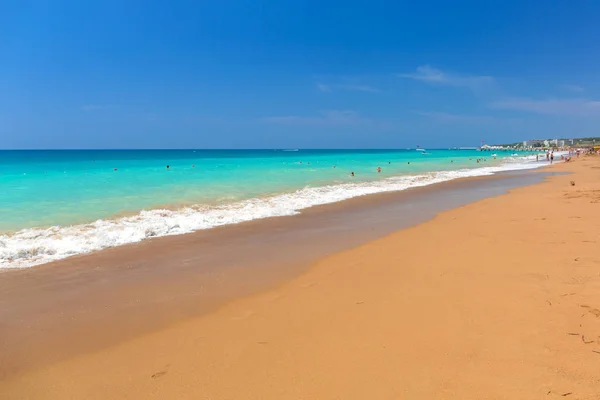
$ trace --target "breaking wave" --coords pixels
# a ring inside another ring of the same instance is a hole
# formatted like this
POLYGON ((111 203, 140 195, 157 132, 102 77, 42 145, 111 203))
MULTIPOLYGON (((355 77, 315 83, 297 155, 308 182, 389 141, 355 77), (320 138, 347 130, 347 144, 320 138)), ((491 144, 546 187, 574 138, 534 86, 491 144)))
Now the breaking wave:
POLYGON ((133 216, 114 219, 98 220, 92 223, 79 225, 26 229, 10 234, 0 235, 0 268, 20 268, 34 266, 78 254, 87 253, 107 248, 141 241, 148 238, 183 234, 199 230, 264 218, 297 214, 301 210, 318 205, 332 203, 363 195, 403 190, 414 187, 424 186, 465 177, 491 175, 497 172, 535 168, 546 164, 532 162, 536 158, 529 156, 510 159, 498 166, 425 173, 417 175, 395 177, 369 182, 336 184, 319 187, 307 187, 294 192, 259 198, 255 198, 221 206, 205 206, 201 205, 183 208, 175 211, 162 209, 144 210, 133 216))

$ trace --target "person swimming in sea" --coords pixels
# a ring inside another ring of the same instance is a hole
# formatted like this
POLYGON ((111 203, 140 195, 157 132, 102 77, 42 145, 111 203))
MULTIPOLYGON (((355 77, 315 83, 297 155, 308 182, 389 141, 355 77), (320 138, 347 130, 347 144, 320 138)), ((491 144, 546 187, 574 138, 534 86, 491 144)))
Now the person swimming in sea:
POLYGON ((355 175, 353 171, 352 173, 351 171, 350 176, 354 177, 355 175))
POLYGON ((378 173, 381 173, 381 167, 378 167, 377 170, 378 173))

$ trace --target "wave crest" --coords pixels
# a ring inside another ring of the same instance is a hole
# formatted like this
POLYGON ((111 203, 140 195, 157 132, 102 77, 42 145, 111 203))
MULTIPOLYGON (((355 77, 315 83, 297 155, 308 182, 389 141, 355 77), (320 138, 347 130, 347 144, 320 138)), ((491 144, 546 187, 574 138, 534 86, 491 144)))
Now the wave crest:
POLYGON ((44 229, 25 229, 12 234, 0 235, 0 268, 20 268, 33 266, 75 255, 140 241, 150 238, 171 235, 177 235, 224 225, 271 217, 297 214, 300 210, 319 205, 337 202, 359 196, 377 193, 404 190, 409 188, 429 185, 464 177, 490 175, 502 171, 536 168, 545 164, 529 162, 522 158, 518 160, 511 160, 500 166, 427 173, 409 176, 398 176, 371 182, 347 183, 317 187, 307 187, 291 193, 286 193, 268 197, 250 199, 231 204, 211 207, 202 205, 187 207, 175 211, 162 209, 144 210, 133 216, 110 220, 98 220, 89 224, 66 226, 55 226, 44 229))

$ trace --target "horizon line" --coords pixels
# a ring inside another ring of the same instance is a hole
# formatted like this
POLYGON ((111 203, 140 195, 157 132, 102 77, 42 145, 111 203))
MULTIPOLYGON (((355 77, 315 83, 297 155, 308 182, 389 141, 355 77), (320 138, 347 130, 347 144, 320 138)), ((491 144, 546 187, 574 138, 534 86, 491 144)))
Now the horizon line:
MULTIPOLYGON (((71 148, 26 148, 4 149, 0 149, 0 151, 198 151, 243 151, 256 150, 271 151, 294 150, 375 150, 413 150, 419 148, 423 149, 423 146, 417 146, 415 147, 398 147, 382 148, 378 147, 352 148, 304 148, 300 147, 262 148, 71 148)), ((427 149, 436 150, 461 149, 475 149, 483 147, 481 146, 455 146, 433 147, 426 146, 427 149)))

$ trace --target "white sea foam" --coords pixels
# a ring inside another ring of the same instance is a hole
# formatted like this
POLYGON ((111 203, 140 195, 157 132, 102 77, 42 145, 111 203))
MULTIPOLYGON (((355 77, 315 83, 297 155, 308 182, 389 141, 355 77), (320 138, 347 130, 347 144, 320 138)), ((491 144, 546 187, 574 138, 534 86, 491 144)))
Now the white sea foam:
POLYGON ((418 175, 393 177, 372 182, 350 183, 300 189, 296 192, 261 198, 256 198, 221 206, 202 206, 188 207, 175 211, 160 209, 142 211, 134 216, 110 220, 99 220, 90 224, 67 226, 56 226, 45 229, 25 229, 13 234, 0 235, 0 268, 20 268, 33 266, 75 255, 140 241, 147 238, 188 233, 193 231, 258 219, 297 214, 300 210, 318 205, 332 203, 359 196, 377 193, 404 190, 409 188, 429 185, 464 177, 490 175, 502 171, 536 168, 546 164, 530 162, 536 158, 530 156, 507 159, 503 164, 498 166, 425 173, 418 175))

